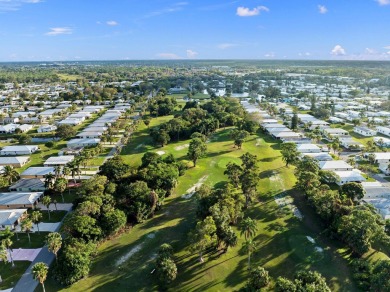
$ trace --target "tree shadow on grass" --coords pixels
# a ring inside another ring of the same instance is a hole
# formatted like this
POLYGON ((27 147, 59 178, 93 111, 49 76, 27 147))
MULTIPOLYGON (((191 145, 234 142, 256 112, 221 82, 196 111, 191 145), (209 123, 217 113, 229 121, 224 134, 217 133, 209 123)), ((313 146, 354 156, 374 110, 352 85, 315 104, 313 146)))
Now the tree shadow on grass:
POLYGON ((272 162, 277 159, 281 157, 282 156, 275 156, 273 157, 269 157, 263 158, 258 161, 262 162, 272 162))

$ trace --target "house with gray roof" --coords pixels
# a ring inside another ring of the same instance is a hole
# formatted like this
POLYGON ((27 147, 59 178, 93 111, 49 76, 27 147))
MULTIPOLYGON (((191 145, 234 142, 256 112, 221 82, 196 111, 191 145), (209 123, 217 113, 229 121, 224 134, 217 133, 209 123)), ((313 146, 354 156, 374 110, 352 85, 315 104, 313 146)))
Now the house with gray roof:
POLYGON ((13 184, 9 187, 9 191, 14 192, 31 192, 44 191, 46 190, 45 185, 45 181, 44 179, 34 178, 28 178, 24 179, 22 178, 13 184))
POLYGON ((63 166, 73 161, 75 157, 72 155, 64 155, 62 156, 54 156, 49 158, 44 162, 44 166, 63 166))
POLYGON ((9 192, 5 193, 0 193, 0 209, 9 209, 30 208, 34 208, 39 201, 42 196, 43 196, 43 192, 9 192))
POLYGON ((19 156, 17 157, 0 157, 0 166, 4 166, 8 165, 12 166, 16 168, 19 168, 23 166, 27 163, 29 162, 30 158, 27 156, 19 156))
POLYGON ((15 228, 27 214, 27 209, 11 209, 7 210, 0 210, 0 230, 3 230, 8 227, 10 230, 14 230, 15 228))
POLYGON ((20 174, 20 178, 43 178, 47 175, 51 173, 54 174, 55 172, 55 168, 53 167, 30 167, 24 171, 20 174))
POLYGON ((6 156, 25 155, 29 155, 39 150, 39 147, 36 145, 12 145, 10 146, 6 146, 1 149, 3 150, 0 150, 0 155, 2 156, 6 156))

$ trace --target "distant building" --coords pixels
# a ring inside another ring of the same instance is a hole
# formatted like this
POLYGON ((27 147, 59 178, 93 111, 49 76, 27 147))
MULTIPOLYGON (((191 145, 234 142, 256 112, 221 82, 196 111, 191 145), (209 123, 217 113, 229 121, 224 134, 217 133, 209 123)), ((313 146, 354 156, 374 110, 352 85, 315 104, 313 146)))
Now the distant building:
POLYGON ((20 145, 16 146, 6 146, 1 150, 0 151, 0 155, 2 156, 6 156, 25 155, 29 155, 39 150, 39 147, 36 145, 20 145))

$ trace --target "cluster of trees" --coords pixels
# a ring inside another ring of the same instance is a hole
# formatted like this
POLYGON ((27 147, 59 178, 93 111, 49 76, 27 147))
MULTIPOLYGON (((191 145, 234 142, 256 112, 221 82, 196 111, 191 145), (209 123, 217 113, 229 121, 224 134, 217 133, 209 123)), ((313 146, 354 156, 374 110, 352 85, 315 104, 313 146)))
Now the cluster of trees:
POLYGON ((64 245, 59 254, 58 259, 58 263, 54 268, 55 278, 61 283, 65 285, 69 285, 88 275, 92 256, 96 251, 96 242, 115 233, 119 230, 124 227, 127 221, 125 213, 117 208, 113 194, 113 189, 105 176, 96 176, 84 182, 80 189, 78 204, 74 211, 66 219, 64 223, 63 229, 66 234, 64 245))
POLYGON ((333 183, 337 180, 337 176, 332 172, 320 170, 317 161, 309 157, 304 157, 297 165, 296 171, 297 181, 297 188, 304 191, 310 203, 314 208, 316 212, 324 221, 329 227, 330 231, 338 235, 351 249, 355 254, 362 255, 370 249, 373 242, 378 241, 389 242, 389 238, 384 231, 384 222, 381 218, 370 205, 361 205, 359 201, 364 195, 365 191, 361 184, 353 182, 344 184, 338 191, 334 191, 329 187, 328 183, 333 183))
MULTIPOLYGON (((233 126, 237 125, 244 119, 246 115, 242 107, 239 103, 237 99, 219 97, 215 97, 211 101, 199 106, 196 101, 191 101, 187 102, 182 111, 182 112, 169 121, 157 127, 150 129, 151 136, 158 145, 165 145, 171 140, 177 140, 190 138, 193 133, 197 132, 202 134, 208 136, 220 127, 233 126)), ((250 128, 257 124, 246 118, 241 127, 243 129, 252 132, 250 128)))
POLYGON ((154 98, 149 101, 148 106, 148 110, 149 110, 151 115, 154 116, 164 116, 169 115, 173 113, 177 104, 176 98, 173 97, 169 97, 165 96, 165 92, 164 90, 161 94, 154 98))
POLYGON ((278 277, 276 280, 275 291, 279 292, 296 291, 308 291, 329 292, 332 290, 327 286, 325 278, 319 273, 315 271, 299 271, 295 273, 293 281, 283 277, 278 277))
POLYGON ((390 285, 390 261, 382 260, 377 261, 375 264, 372 264, 366 260, 362 259, 354 259, 351 264, 353 271, 353 276, 361 290, 366 291, 389 291, 390 285))
POLYGON ((235 193, 230 185, 226 184, 220 188, 213 189, 207 185, 203 185, 196 191, 197 205, 197 223, 194 229, 190 233, 190 251, 199 253, 200 261, 203 261, 203 254, 209 249, 213 250, 223 248, 225 252, 231 246, 235 246, 238 240, 237 236, 231 226, 237 225, 238 221, 242 216, 243 202, 242 198, 239 194, 235 193))
MULTIPOLYGON (((318 215, 328 227, 328 233, 339 238, 347 244, 355 255, 361 256, 370 250, 372 245, 378 243, 387 246, 390 244, 390 237, 385 227, 386 223, 371 205, 364 205, 360 204, 360 200, 364 197, 365 191, 361 184, 353 182, 344 184, 339 190, 332 190, 328 184, 333 183, 338 179, 334 172, 320 170, 317 161, 309 157, 305 157, 297 164, 296 173, 297 180, 296 187, 305 193, 308 200, 318 215)), ((384 265, 390 265, 389 260, 384 265)), ((390 289, 389 285, 386 289, 390 289)))
POLYGON ((244 196, 245 200, 245 208, 248 208, 250 204, 255 196, 257 191, 257 186, 259 175, 259 170, 257 164, 257 156, 247 152, 240 157, 242 162, 241 166, 235 163, 229 162, 225 171, 224 174, 228 176, 230 183, 236 188, 240 187, 244 196))
POLYGON ((176 279, 177 275, 177 267, 174 261, 173 256, 173 249, 171 245, 166 243, 165 243, 160 246, 157 256, 155 265, 156 265, 155 271, 157 273, 160 284, 164 287, 168 284, 169 284, 174 280, 176 279))

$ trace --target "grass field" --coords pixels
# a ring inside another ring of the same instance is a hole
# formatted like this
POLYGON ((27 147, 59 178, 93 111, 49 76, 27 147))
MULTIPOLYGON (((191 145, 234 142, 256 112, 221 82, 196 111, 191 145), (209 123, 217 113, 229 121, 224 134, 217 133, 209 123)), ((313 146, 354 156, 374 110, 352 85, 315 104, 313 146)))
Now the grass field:
MULTIPOLYGON (((199 263, 197 255, 189 252, 187 234, 195 226, 195 213, 196 203, 194 198, 186 199, 181 196, 200 179, 206 179, 206 183, 214 185, 227 179, 223 173, 229 161, 238 162, 241 155, 248 151, 258 156, 260 170, 258 199, 244 214, 257 220, 259 229, 256 239, 258 246, 251 263, 264 266, 273 278, 280 276, 292 277, 297 269, 315 269, 322 273, 333 291, 356 291, 347 263, 348 253, 336 242, 329 239, 321 234, 322 229, 317 217, 307 205, 302 194, 292 191, 295 181, 292 168, 286 168, 282 161, 278 144, 265 135, 252 135, 241 150, 234 149, 227 130, 220 130, 211 137, 206 157, 199 160, 195 168, 188 162, 191 167, 180 179, 177 187, 171 197, 167 198, 162 209, 151 219, 116 238, 103 243, 99 248, 91 269, 90 276, 67 288, 60 287, 51 279, 47 279, 47 291, 148 291, 157 290, 155 275, 150 273, 154 268, 154 261, 159 245, 168 241, 175 249, 175 260, 178 266, 178 278, 171 284, 170 291, 236 291, 244 287, 247 277, 247 257, 242 251, 243 238, 240 236, 238 245, 222 254, 210 253, 205 256, 205 263, 199 263), (273 197, 281 193, 290 195, 305 217, 302 222, 294 216, 291 211, 277 206, 273 197), (310 236, 316 240, 316 245, 310 244, 306 236, 310 236), (323 252, 316 252, 315 246, 323 248, 323 252), (117 263, 124 257, 129 258, 122 263, 117 263)), ((146 126, 142 124, 122 152, 124 159, 132 165, 138 165, 142 156, 145 151, 162 151, 173 154, 179 159, 186 161, 186 145, 189 141, 173 143, 161 148, 153 148, 146 126)), ((163 117, 152 120, 151 127, 171 118, 172 117, 163 117)), ((270 289, 274 286, 271 282, 270 289)))
POLYGON ((37 232, 33 233, 30 233, 30 236, 31 242, 29 242, 28 235, 25 233, 18 233, 18 237, 16 237, 16 234, 12 239, 13 243, 12 248, 16 249, 19 248, 27 248, 25 249, 34 248, 40 248, 44 246, 45 244, 45 239, 49 232, 37 232))
POLYGON ((14 267, 11 266, 11 263, 5 263, 1 262, 0 265, 0 275, 4 281, 0 282, 0 289, 4 290, 13 287, 18 281, 21 276, 29 266, 32 263, 28 261, 16 261, 14 267))

